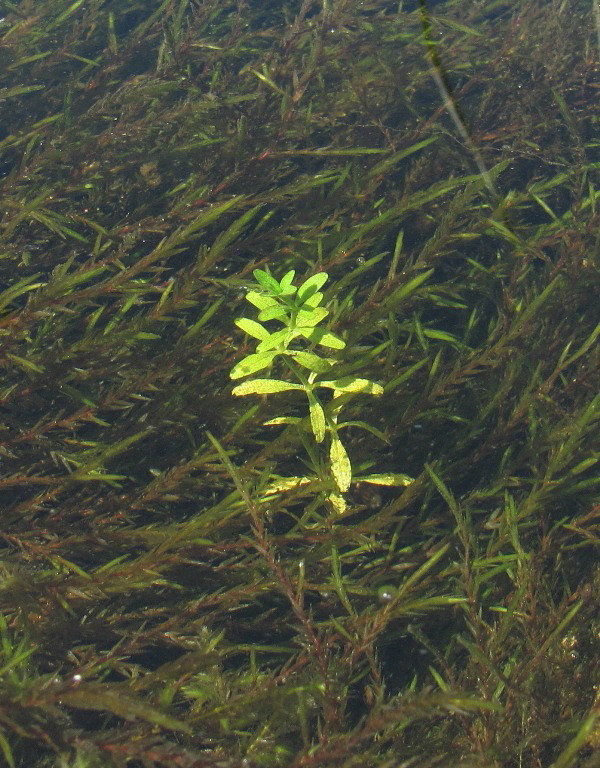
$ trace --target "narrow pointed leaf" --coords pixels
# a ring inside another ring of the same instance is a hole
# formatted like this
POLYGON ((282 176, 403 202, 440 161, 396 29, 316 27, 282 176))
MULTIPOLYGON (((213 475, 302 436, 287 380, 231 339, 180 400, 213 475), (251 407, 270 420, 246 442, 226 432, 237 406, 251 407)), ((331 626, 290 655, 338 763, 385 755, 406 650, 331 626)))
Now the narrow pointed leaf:
POLYGON ((436 340, 447 341, 456 344, 461 344, 460 340, 454 335, 444 331, 436 329, 423 329, 423 332, 426 337, 436 340))
POLYGON ((150 704, 136 698, 123 689, 113 690, 109 686, 90 683, 61 692, 60 696, 63 703, 74 708, 109 713, 129 721, 142 720, 167 729, 190 733, 191 729, 190 725, 164 713, 150 704))
MULTIPOLYGON (((39 277, 39 273, 37 273, 21 280, 0 293, 0 310, 2 310, 21 295, 29 291, 35 290, 45 284, 42 282, 35 282, 36 278, 39 277)), ((5 93, 3 98, 6 98, 5 93)))
POLYGON ((402 486, 406 487, 410 485, 414 482, 414 478, 404 474, 396 473, 383 473, 381 474, 372 474, 355 478, 356 481, 371 484, 385 486, 402 486))
POLYGON ((357 420, 353 420, 347 421, 338 424, 338 429, 344 427, 353 426, 361 428, 369 432, 384 442, 390 444, 389 438, 382 431, 363 421, 357 420))
POLYGON ((390 297, 385 301, 386 305, 395 306, 401 301, 418 289, 433 273, 434 269, 429 269, 413 278, 393 292, 390 297))
POLYGON ((19 367, 26 371, 30 371, 38 373, 43 373, 45 369, 43 366, 38 365, 32 361, 8 352, 7 357, 15 363, 19 367))

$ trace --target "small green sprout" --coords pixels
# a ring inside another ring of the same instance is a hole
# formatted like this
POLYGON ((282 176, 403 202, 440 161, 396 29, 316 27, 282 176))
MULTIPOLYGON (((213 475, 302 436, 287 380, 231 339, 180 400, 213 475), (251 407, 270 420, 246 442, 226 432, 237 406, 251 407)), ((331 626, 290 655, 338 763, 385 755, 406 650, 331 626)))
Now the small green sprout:
MULTIPOLYGON (((294 286, 295 270, 290 270, 278 281, 265 271, 258 269, 253 272, 259 289, 248 291, 246 299, 259 310, 258 321, 247 318, 235 319, 236 325, 247 334, 258 340, 256 351, 238 362, 230 372, 231 379, 240 379, 270 368, 277 362, 282 362, 294 380, 279 378, 252 378, 234 387, 233 395, 263 395, 296 390, 304 393, 308 401, 310 425, 316 442, 320 444, 329 436, 329 466, 338 493, 347 491, 352 480, 352 471, 348 454, 340 439, 338 418, 339 412, 350 396, 357 393, 381 395, 384 389, 378 384, 367 379, 350 376, 334 379, 323 378, 335 364, 337 360, 316 353, 315 348, 342 350, 346 343, 334 333, 317 327, 330 313, 321 305, 323 294, 320 290, 328 279, 327 273, 321 272, 310 277, 298 287, 294 286), (316 392, 320 388, 332 390, 333 398, 325 407, 316 392), (263 323, 278 321, 282 328, 270 332, 263 323)), ((297 423, 302 420, 283 417, 270 420, 268 424, 297 423)))

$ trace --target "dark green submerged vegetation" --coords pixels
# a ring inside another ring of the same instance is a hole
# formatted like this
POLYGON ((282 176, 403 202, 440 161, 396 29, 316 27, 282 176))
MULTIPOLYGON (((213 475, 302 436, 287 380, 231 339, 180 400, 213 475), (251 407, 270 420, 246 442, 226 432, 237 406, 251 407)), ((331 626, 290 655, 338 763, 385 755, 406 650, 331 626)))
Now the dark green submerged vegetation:
POLYGON ((359 0, 0 0, 0 400, 1 412, 0 761, 15 768, 331 766, 526 768, 598 767, 599 728, 600 359, 599 40, 592 2, 546 0, 417 3, 359 0), (386 438, 350 427, 342 434, 356 474, 405 473, 416 479, 404 488, 353 484, 337 516, 309 483, 284 490, 284 478, 306 473, 306 438, 292 427, 263 426, 274 417, 300 415, 293 394, 235 399, 228 373, 254 346, 232 323, 248 310, 244 296, 255 268, 267 265, 279 279, 292 268, 301 279, 325 269, 329 328, 347 344, 335 353, 341 370, 383 384, 382 397, 356 396, 345 410, 346 419, 367 422, 386 438), (435 62, 442 64, 470 134, 466 142, 445 109, 435 62))

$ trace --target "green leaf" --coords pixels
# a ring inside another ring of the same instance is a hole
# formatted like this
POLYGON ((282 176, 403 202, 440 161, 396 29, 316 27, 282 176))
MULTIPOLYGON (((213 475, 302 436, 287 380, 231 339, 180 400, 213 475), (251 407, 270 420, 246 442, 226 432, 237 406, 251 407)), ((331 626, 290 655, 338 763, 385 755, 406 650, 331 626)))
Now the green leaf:
POLYGON ((287 327, 281 330, 270 334, 269 338, 262 341, 260 343, 257 347, 257 351, 260 352, 287 346, 292 340, 300 334, 298 330, 289 330, 287 327))
POLYGON ((256 268, 253 272, 255 278, 259 285, 273 295, 276 296, 281 293, 281 288, 279 282, 265 271, 256 268))
POLYGON ((70 4, 68 8, 67 8, 45 27, 45 32, 52 30, 59 25, 75 12, 84 2, 86 0, 76 0, 70 4))
POLYGON ((249 335, 262 341, 270 337, 270 333, 259 323, 247 318, 239 318, 234 320, 235 325, 249 335))
POLYGON ((308 278, 298 289, 297 296, 299 303, 304 303, 308 298, 316 293, 324 284, 328 278, 328 274, 324 272, 320 272, 308 278))
POLYGON ((382 386, 369 380, 352 376, 348 376, 332 381, 321 381, 317 385, 330 388, 342 393, 365 393, 375 395, 382 395, 384 390, 382 386))
POLYGON ((390 440, 382 431, 371 425, 363 421, 359 420, 351 420, 349 421, 345 421, 341 423, 338 423, 338 429, 353 426, 361 428, 369 432, 384 442, 390 444, 390 440))
POLYGON ((292 285, 295 274, 295 270, 291 269, 285 274, 280 281, 280 287, 282 294, 287 295, 292 295, 297 291, 296 287, 292 285))
POLYGON ((232 208, 243 203, 246 198, 246 195, 238 195, 222 203, 206 208, 197 217, 184 227, 176 232, 169 239, 169 246, 176 247, 188 242, 190 238, 194 235, 201 229, 206 227, 232 208))
POLYGON ((321 302, 323 300, 324 294, 320 292, 316 292, 307 298, 302 304, 302 308, 308 307, 313 308, 317 307, 321 302))
POLYGON ((370 170, 368 175, 371 179, 383 173, 385 173, 392 167, 409 155, 425 147, 431 143, 438 140, 438 136, 433 136, 401 150, 388 157, 381 162, 373 166, 370 170))
POLYGON ((323 409, 321 405, 316 398, 311 392, 307 392, 309 403, 309 410, 311 426, 316 442, 319 443, 323 442, 325 435, 325 417, 323 409))
POLYGON ((280 380, 268 379, 253 379, 244 382, 238 385, 232 390, 232 394, 239 396, 251 394, 269 394, 294 390, 304 390, 303 386, 290 382, 280 380))
POLYGON ((593 466, 600 460, 600 454, 595 456, 591 456, 584 460, 579 463, 570 470, 568 474, 576 475, 581 473, 593 466))
POLYGON ((15 768, 15 764, 11 748, 8 741, 4 737, 0 732, 0 748, 3 754, 7 764, 11 768, 15 768))
POLYGON ((21 280, 0 293, 0 310, 4 310, 4 308, 13 302, 19 296, 29 291, 35 290, 46 284, 42 282, 34 282, 39 275, 39 273, 37 273, 21 280))
POLYGON ((230 373, 230 379, 236 379, 241 378, 268 367, 276 355, 276 351, 271 350, 249 355, 245 358, 236 364, 230 373))
POLYGON ((337 486, 342 493, 349 489, 352 478, 352 474, 350 461, 346 451, 338 436, 333 434, 330 450, 330 460, 332 473, 337 486))
POLYGON ((289 311, 283 304, 276 303, 260 311, 258 318, 262 321, 267 321, 275 319, 280 320, 287 324, 289 316, 289 311))
POLYGON ((447 332, 435 329, 423 329, 423 332, 426 337, 436 340, 447 341, 456 344, 461 344, 460 340, 455 336, 447 332))
MULTIPOLYGON (((224 301, 224 297, 222 297, 210 304, 208 308, 202 315, 185 333, 182 338, 185 342, 193 338, 194 338, 215 313, 224 301)), ((175 283, 171 283, 173 286, 175 283)))
POLYGON ((414 482, 414 478, 404 474, 396 473, 384 473, 382 474, 372 474, 355 478, 357 482, 361 482, 384 486, 402 486, 406 487, 410 485, 414 482))
POLYGON ((426 463, 424 466, 426 471, 436 486, 438 491, 449 507, 457 519, 462 516, 460 512, 460 508, 455 498, 443 481, 430 465, 426 463))
POLYGON ((313 309, 299 311, 297 317, 297 322, 299 326, 315 326, 323 320, 329 313, 327 309, 318 307, 313 309))
POLYGON ((167 714, 142 700, 136 698, 122 686, 106 684, 84 683, 77 687, 61 692, 61 699, 68 706, 77 709, 92 710, 111 714, 129 721, 142 720, 167 729, 190 733, 192 729, 190 725, 167 714))
POLYGON ((322 358, 313 353, 303 351, 289 350, 289 353, 297 363, 298 363, 309 370, 316 373, 324 373, 328 372, 335 361, 326 358, 322 358))
POLYGON ((260 310, 263 310, 269 307, 279 306, 278 302, 273 298, 259 293, 255 291, 249 291, 245 297, 249 302, 255 306, 260 310))
POLYGON ((278 426, 283 424, 290 425, 297 425, 301 423, 303 419, 299 417, 288 417, 278 417, 262 422, 266 427, 271 425, 278 426))
POLYGON ((345 342, 334 334, 318 328, 298 328, 298 330, 302 336, 313 342, 329 348, 338 349, 342 349, 346 346, 345 342))
POLYGON ((418 289, 433 273, 435 269, 430 269, 419 274, 401 286, 391 294, 385 302, 386 306, 396 307, 400 301, 406 298, 418 289))
POLYGON ((43 373, 45 370, 45 368, 31 361, 11 353, 7 353, 7 357, 24 370, 33 372, 38 373, 43 373))

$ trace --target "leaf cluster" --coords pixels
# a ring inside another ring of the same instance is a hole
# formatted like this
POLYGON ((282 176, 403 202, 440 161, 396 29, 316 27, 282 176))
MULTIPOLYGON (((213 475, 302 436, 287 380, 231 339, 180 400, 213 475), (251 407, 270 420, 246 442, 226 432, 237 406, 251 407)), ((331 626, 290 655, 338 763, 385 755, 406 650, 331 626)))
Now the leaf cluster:
MULTIPOLYGON (((279 393, 292 390, 302 390, 308 398, 310 422, 316 443, 323 443, 326 432, 330 432, 331 440, 329 457, 331 472, 338 490, 342 492, 349 490, 352 477, 350 461, 338 433, 338 416, 342 404, 339 398, 359 393, 383 395, 382 385, 353 375, 331 380, 319 379, 319 375, 328 373, 335 364, 335 359, 321 357, 311 349, 314 344, 335 349, 343 349, 346 343, 333 333, 316 327, 328 314, 328 310, 320 306, 325 295, 320 291, 329 276, 323 271, 310 277, 298 287, 292 285, 296 270, 289 270, 279 282, 268 273, 257 269, 253 273, 263 292, 249 291, 245 298, 259 310, 258 319, 264 322, 274 320, 281 322, 284 328, 271 334, 263 324, 247 318, 236 319, 235 323, 242 330, 259 340, 256 353, 247 356, 231 369, 230 376, 234 380, 251 374, 270 366, 278 356, 282 356, 299 383, 278 379, 251 379, 233 388, 234 395, 279 393), (333 390, 333 403, 327 413, 316 393, 318 387, 333 390), (290 347, 294 340, 304 338, 312 346, 309 350, 290 347), (296 364, 310 371, 307 378, 301 373, 296 364)), ((269 423, 291 422, 277 417, 269 423)))
MULTIPOLYGON (((271 333, 259 322, 246 318, 239 318, 235 322, 239 328, 259 341, 256 353, 248 356, 234 366, 230 374, 232 379, 241 378, 269 367, 278 355, 287 355, 294 361, 314 374, 327 373, 335 361, 305 350, 290 349, 290 344, 297 338, 305 338, 309 343, 335 349, 343 349, 346 343, 332 333, 316 327, 328 316, 328 310, 320 306, 324 294, 319 290, 327 280, 328 275, 322 272, 312 276, 298 287, 293 286, 295 270, 288 271, 279 282, 264 270, 254 270, 254 276, 264 292, 249 291, 245 298, 259 310, 258 319, 263 322, 274 320, 282 322, 284 329, 271 333)), ((234 394, 266 393, 301 388, 297 385, 275 380, 255 380, 245 383, 242 389, 234 388, 234 394), (258 388, 252 389, 253 384, 258 388)))

